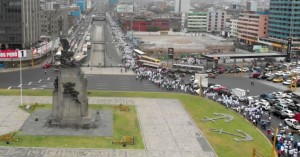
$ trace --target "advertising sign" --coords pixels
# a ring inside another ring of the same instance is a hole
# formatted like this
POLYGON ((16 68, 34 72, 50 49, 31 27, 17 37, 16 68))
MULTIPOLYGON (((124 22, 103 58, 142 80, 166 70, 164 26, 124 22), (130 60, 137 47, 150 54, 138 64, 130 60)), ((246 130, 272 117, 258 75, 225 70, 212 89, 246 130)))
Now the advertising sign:
POLYGON ((169 59, 173 59, 174 53, 174 48, 168 48, 168 57, 169 59))
POLYGON ((18 50, 0 50, 0 58, 18 58, 18 50))
POLYGON ((133 13, 133 5, 131 4, 119 4, 117 7, 117 12, 120 13, 133 13))

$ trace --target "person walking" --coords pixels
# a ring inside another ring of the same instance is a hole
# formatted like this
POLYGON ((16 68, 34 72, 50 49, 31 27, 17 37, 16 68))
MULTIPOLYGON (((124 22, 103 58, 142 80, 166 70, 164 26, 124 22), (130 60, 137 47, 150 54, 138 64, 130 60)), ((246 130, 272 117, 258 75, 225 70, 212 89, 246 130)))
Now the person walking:
POLYGON ((46 69, 45 69, 44 73, 46 76, 47 72, 46 69))

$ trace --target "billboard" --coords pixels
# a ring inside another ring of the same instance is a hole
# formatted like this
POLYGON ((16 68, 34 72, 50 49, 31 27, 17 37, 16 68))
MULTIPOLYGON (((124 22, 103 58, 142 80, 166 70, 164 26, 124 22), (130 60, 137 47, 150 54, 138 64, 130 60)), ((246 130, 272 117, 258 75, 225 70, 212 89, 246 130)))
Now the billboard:
POLYGON ((18 58, 18 50, 0 50, 0 58, 18 58))
POLYGON ((267 53, 268 51, 268 47, 266 46, 258 45, 254 45, 253 47, 253 51, 257 53, 267 53))
POLYGON ((133 5, 131 4, 120 4, 118 5, 117 6, 117 12, 120 13, 133 13, 133 5))

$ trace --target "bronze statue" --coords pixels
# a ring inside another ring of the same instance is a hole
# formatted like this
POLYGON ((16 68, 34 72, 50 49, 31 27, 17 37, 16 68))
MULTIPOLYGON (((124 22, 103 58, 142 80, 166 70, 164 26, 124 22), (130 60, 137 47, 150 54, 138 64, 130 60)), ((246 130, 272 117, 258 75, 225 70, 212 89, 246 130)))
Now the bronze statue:
POLYGON ((78 67, 78 66, 75 61, 72 57, 73 57, 74 53, 73 51, 69 51, 70 47, 69 42, 67 39, 60 39, 60 42, 63 48, 60 61, 61 62, 61 66, 64 68, 78 67))

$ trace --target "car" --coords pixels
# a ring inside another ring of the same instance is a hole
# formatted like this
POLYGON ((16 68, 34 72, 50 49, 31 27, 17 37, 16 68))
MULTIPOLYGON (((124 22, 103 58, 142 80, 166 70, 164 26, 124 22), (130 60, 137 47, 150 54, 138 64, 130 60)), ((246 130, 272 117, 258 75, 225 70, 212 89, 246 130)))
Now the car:
POLYGON ((284 118, 284 123, 288 125, 290 127, 294 129, 299 130, 300 128, 300 126, 297 120, 293 119, 287 118, 285 120, 284 118))
POLYGON ((276 107, 274 108, 281 111, 282 110, 287 110, 288 108, 289 107, 285 104, 281 103, 277 103, 274 105, 276 107))
POLYGON ((281 111, 282 113, 283 118, 284 117, 293 118, 295 114, 290 110, 286 109, 288 110, 283 110, 281 111))
POLYGON ((41 67, 44 69, 47 69, 53 66, 52 65, 51 63, 47 63, 41 67))
POLYGON ((285 80, 281 77, 276 77, 278 78, 274 78, 273 81, 275 83, 281 83, 285 80))
POLYGON ((283 82, 283 85, 290 85, 292 81, 291 80, 287 80, 283 82))
POLYGON ((219 85, 215 85, 210 87, 213 91, 217 92, 223 89, 228 89, 226 87, 219 85))
POLYGON ((208 73, 208 78, 216 78, 216 74, 212 73, 208 73))
POLYGON ((276 75, 272 75, 268 77, 267 80, 267 81, 271 81, 276 77, 278 77, 276 75))
POLYGON ((259 72, 253 72, 252 75, 251 73, 249 77, 252 78, 257 78, 262 74, 259 72))

